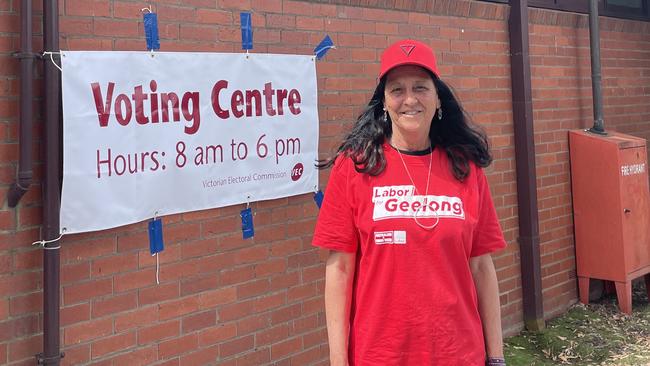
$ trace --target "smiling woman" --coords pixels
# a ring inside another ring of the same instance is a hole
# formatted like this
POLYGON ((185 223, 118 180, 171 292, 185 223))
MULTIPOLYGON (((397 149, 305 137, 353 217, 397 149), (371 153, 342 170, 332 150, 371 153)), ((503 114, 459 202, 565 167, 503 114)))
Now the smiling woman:
POLYGON ((482 168, 491 162, 485 135, 473 126, 449 87, 440 78, 433 52, 427 45, 415 40, 404 40, 391 45, 382 54, 379 81, 371 99, 350 133, 340 145, 335 156, 319 163, 320 168, 333 167, 314 235, 313 244, 330 250, 326 271, 325 300, 330 356, 332 365, 504 365, 497 282, 490 253, 503 248, 505 244, 482 168))
POLYGON ((387 80, 384 95, 384 109, 392 121, 393 133, 391 141, 392 146, 402 150, 423 150, 430 148, 430 141, 428 135, 434 114, 438 113, 440 102, 432 79, 428 73, 421 67, 413 65, 406 65, 390 71, 386 76, 387 80))

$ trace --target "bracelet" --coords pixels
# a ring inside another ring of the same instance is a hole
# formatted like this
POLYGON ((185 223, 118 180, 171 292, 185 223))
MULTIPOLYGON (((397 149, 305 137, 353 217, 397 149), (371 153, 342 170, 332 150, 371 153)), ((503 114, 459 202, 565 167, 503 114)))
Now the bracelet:
POLYGON ((487 357, 485 365, 488 366, 505 366, 506 364, 506 362, 504 358, 491 357, 487 357))

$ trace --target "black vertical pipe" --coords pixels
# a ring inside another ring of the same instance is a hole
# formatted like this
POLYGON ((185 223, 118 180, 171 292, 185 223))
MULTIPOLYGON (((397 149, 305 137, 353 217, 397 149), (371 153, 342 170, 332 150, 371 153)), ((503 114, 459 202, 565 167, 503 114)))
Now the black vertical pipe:
POLYGON ((593 102, 594 122, 593 126, 589 130, 589 131, 597 134, 606 135, 603 116, 603 102, 601 82, 600 42, 598 7, 598 0, 590 0, 589 25, 591 60, 593 102))
POLYGON ((516 163, 518 203, 519 235, 523 301, 524 322, 527 329, 532 330, 539 330, 545 328, 542 295, 539 227, 538 218, 535 154, 530 63, 529 59, 528 12, 527 0, 510 0, 509 32, 511 53, 511 74, 516 163))
MULTIPOLYGON (((53 240, 59 236, 60 176, 60 78, 59 71, 47 57, 44 64, 45 116, 45 167, 44 190, 43 225, 43 236, 45 240, 53 240)), ((46 365, 59 365, 61 356, 60 349, 60 321, 59 317, 60 289, 60 258, 59 241, 55 241, 46 245, 43 251, 43 298, 44 302, 43 339, 43 353, 39 363, 46 365)), ((46 52, 59 52, 58 5, 58 0, 43 0, 44 20, 44 47, 46 52)))
POLYGON ((23 0, 21 3, 21 49, 17 56, 20 58, 20 121, 19 144, 20 152, 17 177, 16 181, 10 188, 7 194, 8 207, 15 207, 31 185, 33 174, 32 152, 33 146, 32 142, 33 138, 32 134, 33 118, 32 104, 33 94, 33 62, 35 56, 32 49, 32 0, 23 0))

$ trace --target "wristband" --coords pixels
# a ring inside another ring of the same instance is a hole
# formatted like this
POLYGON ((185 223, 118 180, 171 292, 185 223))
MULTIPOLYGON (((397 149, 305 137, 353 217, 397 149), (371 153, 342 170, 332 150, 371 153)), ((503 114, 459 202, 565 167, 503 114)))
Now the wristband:
POLYGON ((504 358, 491 357, 487 357, 485 365, 488 366, 505 366, 506 364, 506 362, 504 358))

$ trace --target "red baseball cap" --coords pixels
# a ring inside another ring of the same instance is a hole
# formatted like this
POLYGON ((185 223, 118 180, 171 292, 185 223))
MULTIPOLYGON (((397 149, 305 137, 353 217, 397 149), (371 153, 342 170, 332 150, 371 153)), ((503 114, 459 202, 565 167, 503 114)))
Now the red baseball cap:
POLYGON ((439 76, 435 55, 431 48, 427 45, 419 41, 409 39, 405 39, 394 43, 384 50, 381 56, 379 79, 385 75, 389 71, 396 67, 404 65, 416 65, 424 68, 439 76))

